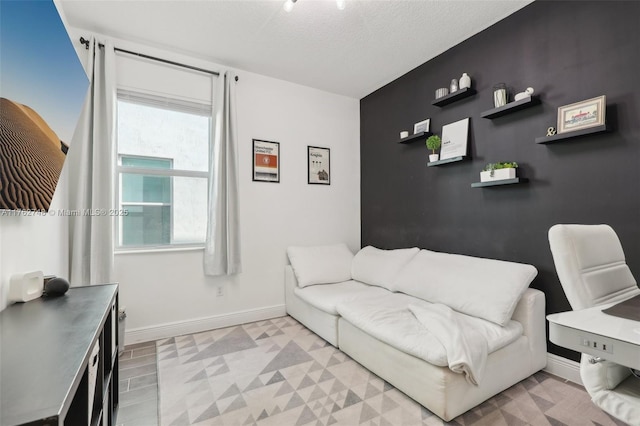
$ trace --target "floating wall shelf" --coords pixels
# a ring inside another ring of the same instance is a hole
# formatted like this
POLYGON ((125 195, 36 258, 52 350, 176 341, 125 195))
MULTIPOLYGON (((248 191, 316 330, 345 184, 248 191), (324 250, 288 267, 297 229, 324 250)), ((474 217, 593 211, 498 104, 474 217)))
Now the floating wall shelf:
POLYGON ((432 105, 442 107, 459 100, 476 94, 476 90, 471 88, 464 88, 460 89, 453 93, 442 97, 432 101, 432 105))
POLYGON ((425 138, 433 134, 430 132, 419 132, 421 133, 414 134, 402 139, 398 140, 398 143, 403 144, 407 144, 415 142, 421 138, 425 138))
POLYGON ((499 117, 524 109, 540 104, 540 100, 538 96, 530 96, 530 97, 509 103, 503 106, 482 112, 480 117, 484 118, 491 119, 499 117))
POLYGON ((516 184, 528 182, 528 179, 524 178, 515 178, 511 179, 507 179, 491 181, 483 182, 476 182, 471 184, 471 187, 475 188, 496 186, 505 185, 516 184))
POLYGON ((457 156, 459 157, 455 157, 437 161, 432 162, 428 162, 427 165, 428 167, 432 167, 446 164, 460 161, 464 160, 469 157, 465 156, 457 156))
POLYGON ((585 136, 612 131, 612 128, 606 124, 604 125, 588 128, 583 130, 579 130, 555 135, 551 136, 539 137, 535 139, 535 142, 539 144, 544 144, 560 142, 569 139, 581 136, 585 136))

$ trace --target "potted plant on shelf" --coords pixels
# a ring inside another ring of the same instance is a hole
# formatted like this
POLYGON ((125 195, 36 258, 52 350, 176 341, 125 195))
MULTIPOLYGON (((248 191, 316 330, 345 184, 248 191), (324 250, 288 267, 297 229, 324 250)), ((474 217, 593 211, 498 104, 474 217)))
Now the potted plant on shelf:
POLYGON ((490 163, 486 165, 480 175, 481 182, 493 181, 498 180, 512 179, 516 178, 516 169, 518 168, 518 164, 515 162, 498 162, 496 163, 490 163))
POLYGON ((426 147, 432 151, 432 154, 429 155, 429 161, 431 162, 438 161, 439 155, 435 152, 440 148, 441 144, 441 140, 440 137, 436 135, 433 135, 426 139, 426 147))

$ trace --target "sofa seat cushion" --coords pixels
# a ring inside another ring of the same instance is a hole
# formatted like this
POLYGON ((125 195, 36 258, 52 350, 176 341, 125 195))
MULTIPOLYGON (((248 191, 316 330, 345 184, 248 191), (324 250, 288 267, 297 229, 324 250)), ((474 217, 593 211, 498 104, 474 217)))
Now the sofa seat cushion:
POLYGON ((381 288, 364 284, 353 280, 331 284, 315 285, 302 288, 298 287, 294 289, 294 294, 312 306, 325 312, 334 315, 338 315, 337 305, 344 302, 350 303, 355 300, 363 300, 369 297, 389 295, 391 293, 381 288))
MULTIPOLYGON (((339 314, 353 325, 383 342, 397 349, 438 366, 448 366, 447 354, 444 347, 435 337, 432 333, 419 322, 409 309, 409 305, 430 304, 423 300, 401 293, 386 293, 388 294, 362 299, 352 300, 347 303, 340 303, 337 308, 339 314)), ((508 321, 505 326, 500 326, 489 321, 460 313, 459 320, 463 326, 471 328, 487 339, 489 354, 505 346, 518 339, 523 333, 523 328, 520 323, 512 320, 508 321)))

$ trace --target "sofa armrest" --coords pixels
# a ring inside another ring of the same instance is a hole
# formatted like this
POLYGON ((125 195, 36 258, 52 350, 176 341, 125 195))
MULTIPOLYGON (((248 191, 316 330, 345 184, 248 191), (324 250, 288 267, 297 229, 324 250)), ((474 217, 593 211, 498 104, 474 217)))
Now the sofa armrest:
POLYGON ((546 337, 545 308, 546 301, 544 293, 535 289, 527 288, 518 303, 515 309, 511 319, 522 324, 523 328, 523 333, 529 340, 530 349, 533 355, 533 360, 543 367, 546 365, 546 348, 547 344, 546 337))

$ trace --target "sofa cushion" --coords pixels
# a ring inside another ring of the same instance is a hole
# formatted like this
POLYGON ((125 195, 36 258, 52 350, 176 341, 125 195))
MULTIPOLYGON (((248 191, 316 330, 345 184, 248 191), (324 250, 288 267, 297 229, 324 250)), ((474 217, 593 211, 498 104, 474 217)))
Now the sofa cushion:
POLYGON ((402 270, 392 286, 392 291, 399 291, 433 303, 442 303, 457 311, 502 325, 508 322, 522 294, 537 274, 536 268, 531 265, 460 255, 450 254, 421 250, 402 270))
POLYGON ((374 285, 390 289, 396 277, 401 269, 419 252, 419 248, 412 248, 389 250, 383 250, 371 246, 367 246, 360 250, 353 258, 351 273, 353 279, 370 285, 374 285))
POLYGON ((351 267, 353 254, 345 244, 341 244, 306 247, 298 247, 292 246, 287 249, 287 253, 296 277, 299 287, 305 287, 310 285, 319 284, 335 283, 350 280, 351 278, 351 267))
POLYGON ((381 288, 364 284, 356 281, 351 280, 346 282, 322 285, 315 285, 304 288, 294 288, 294 294, 298 297, 316 308, 333 315, 338 315, 337 305, 344 302, 349 303, 355 300, 364 300, 370 297, 390 294, 388 291, 381 288))
MULTIPOLYGON (((422 324, 409 309, 409 305, 429 305, 429 303, 417 298, 401 293, 388 293, 383 295, 341 303, 337 307, 338 313, 346 320, 355 326, 381 341, 386 343, 397 349, 438 366, 448 366, 448 361, 446 350, 433 333, 422 324)), ((518 339, 523 334, 523 327, 519 322, 508 320, 504 327, 479 318, 459 313, 461 323, 486 339, 487 343, 487 350, 489 354, 505 346, 518 339)))

